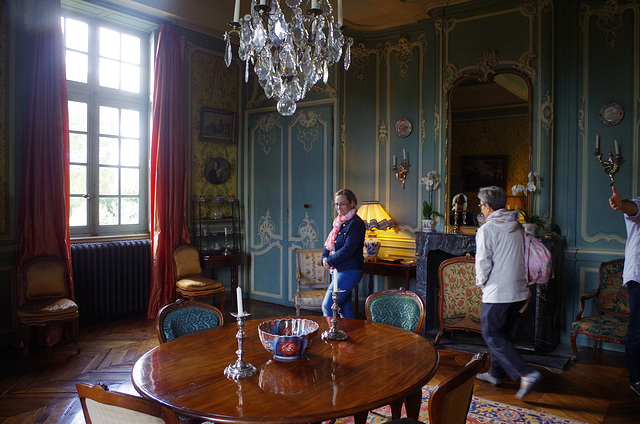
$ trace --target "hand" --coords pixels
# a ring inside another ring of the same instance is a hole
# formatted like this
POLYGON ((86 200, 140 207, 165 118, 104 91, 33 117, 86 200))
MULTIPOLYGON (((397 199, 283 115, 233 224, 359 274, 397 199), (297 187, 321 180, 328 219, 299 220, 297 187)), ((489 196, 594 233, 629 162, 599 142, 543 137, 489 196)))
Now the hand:
POLYGON ((622 199, 620 195, 619 195, 615 186, 612 186, 612 193, 613 193, 609 200, 610 205, 613 210, 620 210, 622 207, 622 199))
POLYGON ((322 265, 327 269, 331 268, 330 267, 327 262, 327 258, 323 258, 322 261, 322 265))

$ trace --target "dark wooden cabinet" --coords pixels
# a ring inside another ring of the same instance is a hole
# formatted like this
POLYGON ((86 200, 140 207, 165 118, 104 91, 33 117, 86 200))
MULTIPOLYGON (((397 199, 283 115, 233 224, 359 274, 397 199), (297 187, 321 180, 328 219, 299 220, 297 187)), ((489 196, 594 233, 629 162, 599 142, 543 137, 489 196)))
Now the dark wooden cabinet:
POLYGON ((242 249, 241 244, 240 203, 236 200, 231 201, 223 200, 216 201, 205 201, 193 202, 193 209, 192 242, 198 249, 203 256, 210 256, 241 253, 242 249))

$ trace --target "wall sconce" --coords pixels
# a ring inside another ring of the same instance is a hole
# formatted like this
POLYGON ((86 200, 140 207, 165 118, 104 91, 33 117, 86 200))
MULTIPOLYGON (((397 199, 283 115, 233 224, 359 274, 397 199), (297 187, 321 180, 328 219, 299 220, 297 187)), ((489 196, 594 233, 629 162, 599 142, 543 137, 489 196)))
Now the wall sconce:
POLYGON ((365 260, 370 261, 375 261, 377 258, 381 243, 376 234, 374 229, 383 230, 391 229, 395 227, 395 224, 389 215, 379 203, 379 201, 364 201, 358 210, 357 213, 364 222, 368 231, 367 237, 365 240, 365 249, 366 251, 365 260))
POLYGON ((615 161, 612 152, 608 152, 608 160, 604 161, 602 159, 602 154, 600 150, 600 136, 596 134, 596 148, 594 154, 599 162, 603 167, 605 173, 609 175, 610 181, 610 185, 613 186, 614 184, 614 179, 613 175, 618 172, 620 164, 623 162, 622 157, 619 152, 619 148, 617 140, 614 140, 615 152, 615 161))
POLYGON ((408 171, 410 164, 407 158, 406 150, 403 147, 403 159, 398 168, 397 158, 394 154, 393 159, 394 162, 392 170, 397 178, 401 183, 402 189, 405 190, 405 182, 408 171))

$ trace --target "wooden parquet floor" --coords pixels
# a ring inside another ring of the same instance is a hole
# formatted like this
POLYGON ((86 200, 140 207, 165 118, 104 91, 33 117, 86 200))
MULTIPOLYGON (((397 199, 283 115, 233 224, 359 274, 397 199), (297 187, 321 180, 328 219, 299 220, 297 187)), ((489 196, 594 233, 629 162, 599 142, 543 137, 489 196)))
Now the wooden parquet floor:
MULTIPOLYGON (((158 344, 154 321, 139 316, 124 320, 81 328, 80 341, 81 353, 76 355, 72 344, 34 350, 24 359, 15 350, 0 352, 0 423, 9 424, 80 424, 84 422, 75 387, 76 382, 96 383, 101 382, 108 384, 111 390, 135 393, 130 381, 130 372, 136 360, 147 351, 158 344)), ((517 383, 507 382, 499 388, 477 380, 474 394, 479 397, 552 414, 582 422, 611 424, 640 422, 640 398, 628 386, 622 353, 582 348, 578 363, 568 365, 564 371, 539 368, 544 378, 536 390, 522 402, 514 397, 517 387, 517 383)), ((467 362, 472 354, 440 349, 441 360, 438 372, 430 384, 435 385, 467 362)), ((247 307, 255 318, 291 315, 295 313, 294 309, 258 302, 247 302, 247 307)), ((229 315, 227 322, 233 321, 229 315)))

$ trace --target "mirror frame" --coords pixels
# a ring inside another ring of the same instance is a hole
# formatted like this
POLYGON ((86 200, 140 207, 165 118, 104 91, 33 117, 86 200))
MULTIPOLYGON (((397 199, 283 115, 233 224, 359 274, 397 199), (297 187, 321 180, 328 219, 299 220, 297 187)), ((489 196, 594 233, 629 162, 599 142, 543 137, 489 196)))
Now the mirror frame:
MULTIPOLYGON (((524 73, 512 68, 496 70, 487 75, 481 74, 466 74, 462 75, 456 79, 446 92, 445 97, 446 118, 445 121, 445 162, 444 166, 445 170, 444 183, 444 234, 451 234, 453 226, 449 224, 449 214, 451 199, 450 189, 451 169, 450 165, 451 159, 451 144, 452 122, 451 97, 453 90, 463 82, 469 79, 474 79, 485 82, 493 82, 496 75, 503 74, 512 74, 520 77, 526 82, 528 90, 528 138, 529 142, 528 151, 528 173, 532 171, 533 155, 533 90, 531 80, 524 73)), ((529 212, 532 206, 531 197, 528 195, 525 206, 529 212)))

